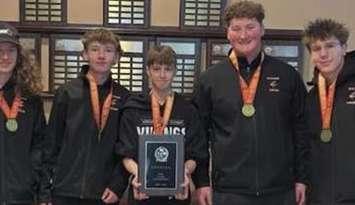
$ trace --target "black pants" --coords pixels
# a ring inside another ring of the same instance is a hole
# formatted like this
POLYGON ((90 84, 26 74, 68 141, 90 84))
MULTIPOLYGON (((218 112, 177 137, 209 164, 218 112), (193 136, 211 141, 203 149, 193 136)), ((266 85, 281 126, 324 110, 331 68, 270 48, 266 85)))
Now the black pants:
POLYGON ((103 200, 89 199, 82 199, 73 197, 57 196, 53 196, 52 200, 52 204, 55 205, 105 205, 105 203, 101 201, 103 200))
POLYGON ((296 203, 294 190, 289 191, 261 196, 251 195, 238 194, 226 193, 214 192, 213 195, 213 205, 295 205, 296 203))

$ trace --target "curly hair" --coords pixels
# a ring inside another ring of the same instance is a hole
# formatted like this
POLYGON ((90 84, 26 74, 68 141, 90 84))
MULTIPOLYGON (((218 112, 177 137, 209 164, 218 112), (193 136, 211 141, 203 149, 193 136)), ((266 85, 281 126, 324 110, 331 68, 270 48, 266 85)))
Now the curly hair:
POLYGON ((224 26, 228 27, 230 23, 231 20, 235 18, 248 18, 250 19, 255 18, 261 25, 265 17, 265 12, 263 6, 260 4, 252 1, 242 0, 244 1, 239 1, 232 4, 226 8, 223 18, 224 26))
POLYGON ((349 36, 349 31, 345 26, 345 25, 335 21, 336 20, 328 19, 323 19, 319 18, 315 20, 310 22, 309 22, 303 33, 303 42, 306 46, 309 51, 310 49, 310 44, 316 41, 317 40, 325 40, 329 38, 334 37, 340 41, 341 45, 343 45, 347 43, 349 36))
POLYGON ((120 38, 111 31, 110 31, 106 29, 98 28, 100 29, 91 30, 86 32, 83 37, 82 41, 83 47, 84 45, 84 50, 87 50, 90 44, 91 43, 95 41, 102 43, 112 43, 115 47, 117 52, 121 55, 124 53, 120 44, 120 38))
POLYGON ((39 66, 38 66, 36 62, 32 61, 31 60, 29 51, 24 50, 21 46, 17 46, 18 48, 18 54, 16 63, 14 71, 12 75, 12 77, 15 81, 18 89, 22 92, 34 94, 39 94, 42 90, 41 75, 41 71, 39 66))

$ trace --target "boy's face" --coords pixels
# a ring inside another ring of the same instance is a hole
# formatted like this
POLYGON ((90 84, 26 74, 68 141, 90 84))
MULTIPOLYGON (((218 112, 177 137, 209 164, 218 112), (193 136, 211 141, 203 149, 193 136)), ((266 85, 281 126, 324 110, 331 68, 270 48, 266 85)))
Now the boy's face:
POLYGON ((158 91, 167 91, 171 89, 171 86, 176 69, 171 65, 162 64, 158 64, 154 63, 155 64, 150 65, 147 70, 147 74, 152 84, 152 88, 158 91))
POLYGON ((0 75, 5 74, 12 74, 13 71, 16 65, 18 53, 18 50, 16 45, 12 43, 8 42, 0 42, 0 75))
POLYGON ((105 74, 110 72, 111 66, 115 64, 119 58, 119 54, 117 53, 116 48, 113 43, 101 43, 97 41, 93 41, 95 42, 91 42, 86 50, 84 50, 83 55, 84 59, 88 61, 89 63, 89 68, 92 72, 100 74, 105 74))
POLYGON ((247 58, 255 56, 255 54, 259 53, 261 48, 261 40, 264 33, 264 29, 262 25, 258 22, 256 18, 233 18, 229 23, 227 30, 227 37, 230 43, 237 55, 246 57, 247 58))
POLYGON ((340 41, 336 38, 332 37, 327 39, 323 40, 318 39, 310 43, 310 49, 311 59, 312 63, 316 66, 319 71, 324 74, 330 74, 337 73, 342 67, 344 59, 344 56, 346 52, 346 45, 341 45, 340 41))

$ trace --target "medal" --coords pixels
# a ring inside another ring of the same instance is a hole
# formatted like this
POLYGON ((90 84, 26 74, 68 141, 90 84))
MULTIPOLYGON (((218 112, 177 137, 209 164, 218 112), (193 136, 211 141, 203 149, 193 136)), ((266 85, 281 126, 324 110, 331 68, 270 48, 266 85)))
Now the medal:
POLYGON ((113 86, 111 82, 111 85, 110 90, 103 104, 101 109, 100 110, 99 100, 99 96, 98 92, 97 85, 95 78, 88 72, 86 76, 88 80, 90 89, 90 96, 92 108, 93 113, 95 122, 98 130, 98 140, 101 140, 102 134, 103 129, 104 129, 107 122, 112 102, 113 90, 113 86))
POLYGON ((8 131, 12 132, 16 132, 18 128, 18 124, 16 120, 17 119, 8 119, 6 122, 6 127, 8 131))
POLYGON ((19 110, 22 105, 22 103, 20 95, 18 92, 14 92, 16 93, 14 98, 13 103, 10 107, 6 101, 4 96, 2 91, 0 94, 0 107, 4 114, 7 120, 6 121, 5 125, 6 129, 10 132, 16 132, 18 129, 18 123, 16 119, 19 110))
POLYGON ((325 79, 319 72, 318 77, 318 88, 320 105, 322 128, 320 136, 321 141, 325 143, 327 143, 331 141, 332 137, 332 133, 330 129, 331 125, 331 118, 332 114, 334 97, 335 91, 335 85, 336 83, 334 82, 327 88, 325 79))
POLYGON ((255 113, 255 107, 251 104, 244 104, 242 108, 242 114, 246 117, 252 117, 255 113))
POLYGON ((331 141, 332 137, 332 133, 330 129, 322 129, 321 131, 320 138, 322 142, 327 143, 331 141))
POLYGON ((259 65, 256 70, 253 74, 251 79, 249 85, 247 83, 240 74, 238 64, 238 60, 235 52, 233 50, 229 56, 229 58, 237 71, 239 78, 239 83, 243 101, 244 105, 242 107, 242 114, 246 117, 251 117, 255 114, 256 110, 253 104, 254 101, 257 88, 261 73, 261 65, 263 61, 264 57, 264 53, 261 53, 261 59, 259 65))
POLYGON ((151 94, 151 107, 152 111, 153 129, 153 133, 156 134, 160 135, 164 134, 164 130, 167 125, 169 121, 173 106, 174 98, 174 93, 166 97, 164 110, 163 115, 164 116, 161 115, 159 101, 157 97, 155 95, 153 91, 151 94))

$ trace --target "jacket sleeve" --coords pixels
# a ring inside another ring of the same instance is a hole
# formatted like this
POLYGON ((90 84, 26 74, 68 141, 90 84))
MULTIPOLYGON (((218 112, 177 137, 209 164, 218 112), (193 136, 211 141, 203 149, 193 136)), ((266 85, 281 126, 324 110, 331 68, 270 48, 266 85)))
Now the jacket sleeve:
POLYGON ((65 123, 66 119, 67 107, 68 98, 63 88, 61 86, 57 91, 54 98, 52 107, 48 124, 46 131, 46 136, 44 142, 45 151, 44 154, 44 164, 50 172, 51 179, 54 174, 57 161, 57 159, 61 149, 66 125, 65 123))
POLYGON ((188 113, 192 116, 191 117, 187 126, 185 146, 185 160, 193 160, 196 162, 197 166, 200 166, 208 164, 209 157, 208 150, 208 145, 207 140, 205 136, 204 130, 202 128, 200 118, 197 111, 194 107, 191 107, 191 108, 188 113))
POLYGON ((122 163, 122 159, 121 157, 117 157, 117 165, 116 165, 113 173, 112 174, 111 180, 109 185, 108 188, 114 192, 119 198, 121 198, 125 190, 128 185, 128 181, 129 175, 128 171, 125 169, 122 163))
POLYGON ((201 76, 198 83, 194 90, 194 95, 192 100, 193 104, 197 109, 198 113, 195 115, 198 117, 197 121, 199 121, 200 125, 198 129, 203 131, 200 131, 200 138, 203 142, 200 146, 201 151, 203 160, 198 161, 197 166, 195 171, 192 175, 192 178, 197 188, 210 185, 209 168, 209 159, 210 159, 209 155, 208 146, 210 141, 208 135, 210 128, 211 124, 210 120, 211 104, 210 93, 205 87, 203 76, 201 76))
POLYGON ((305 86, 300 76, 298 74, 295 80, 295 91, 293 97, 293 105, 292 105, 294 113, 293 114, 294 118, 293 122, 294 124, 293 131, 294 135, 295 153, 295 172, 296 182, 305 184, 309 184, 309 172, 308 174, 310 159, 310 132, 307 114, 306 109, 306 94, 307 94, 305 86))
MULTIPOLYGON (((128 185, 129 173, 124 167, 122 163, 123 158, 122 155, 117 154, 116 157, 117 161, 115 162, 117 163, 112 174, 111 181, 109 185, 109 187, 120 199, 121 197, 128 185)), ((120 113, 117 128, 117 132, 118 134, 115 146, 115 150, 116 148, 117 150, 120 137, 120 125, 122 118, 122 113, 120 113)), ((126 102, 128 95, 125 95, 123 102, 126 102)))
POLYGON ((37 181, 38 188, 37 191, 37 197, 39 202, 49 202, 51 199, 50 191, 51 193, 50 175, 48 167, 44 165, 44 156, 46 151, 46 147, 44 145, 46 123, 44 114, 43 103, 39 96, 36 96, 34 100, 34 108, 33 113, 34 115, 32 136, 31 149, 31 156, 33 171, 35 172, 34 175, 37 181))
POLYGON ((135 159, 133 160, 137 161, 138 155, 138 134, 136 129, 136 125, 138 124, 135 118, 136 118, 134 111, 130 109, 127 109, 123 111, 122 116, 120 122, 119 135, 119 139, 116 148, 116 153, 123 158, 125 157, 135 159))

